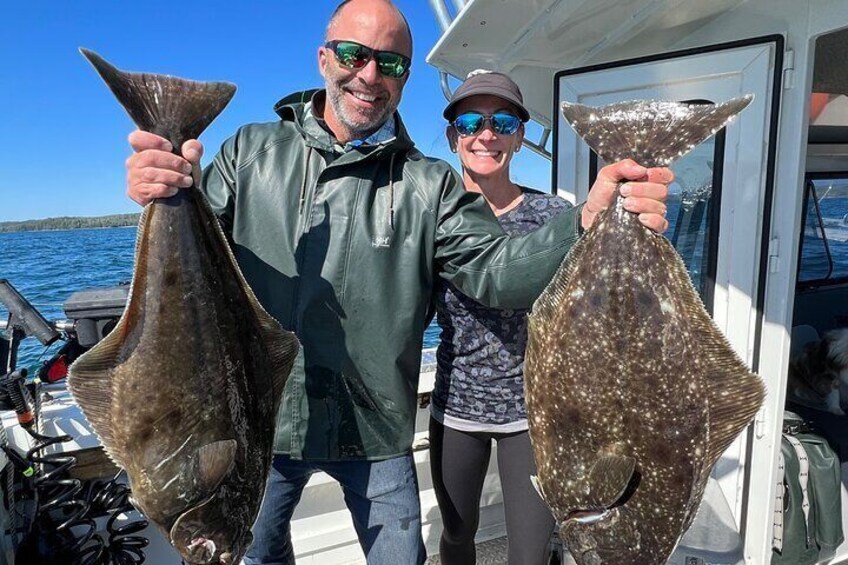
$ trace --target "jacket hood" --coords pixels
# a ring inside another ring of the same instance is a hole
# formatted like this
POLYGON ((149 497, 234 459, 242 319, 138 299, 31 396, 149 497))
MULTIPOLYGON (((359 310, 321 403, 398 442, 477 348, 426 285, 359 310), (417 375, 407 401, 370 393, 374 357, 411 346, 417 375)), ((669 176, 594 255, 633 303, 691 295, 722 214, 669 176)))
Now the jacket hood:
MULTIPOLYGON (((310 89, 304 91, 296 92, 282 98, 274 106, 275 113, 284 121, 292 122, 305 137, 312 140, 317 146, 326 149, 331 149, 335 141, 330 134, 313 119, 306 119, 305 110, 307 102, 314 102, 317 97, 322 97, 326 95, 326 89, 310 89)), ((393 151, 410 150, 414 145, 399 114, 396 110, 393 115, 396 123, 396 138, 386 146, 393 151)))

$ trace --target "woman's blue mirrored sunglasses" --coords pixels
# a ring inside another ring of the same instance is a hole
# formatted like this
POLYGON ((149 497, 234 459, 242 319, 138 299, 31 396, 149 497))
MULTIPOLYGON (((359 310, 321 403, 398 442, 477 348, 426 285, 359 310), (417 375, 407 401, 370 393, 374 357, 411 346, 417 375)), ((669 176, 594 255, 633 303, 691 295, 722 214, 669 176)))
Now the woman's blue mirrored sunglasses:
POLYGON ((456 117, 452 123, 458 134, 462 136, 468 136, 473 135, 481 131, 487 122, 491 125, 492 130, 496 133, 502 135, 512 135, 517 131, 521 123, 520 119, 516 116, 505 112, 500 112, 490 115, 485 115, 478 112, 466 112, 456 117))

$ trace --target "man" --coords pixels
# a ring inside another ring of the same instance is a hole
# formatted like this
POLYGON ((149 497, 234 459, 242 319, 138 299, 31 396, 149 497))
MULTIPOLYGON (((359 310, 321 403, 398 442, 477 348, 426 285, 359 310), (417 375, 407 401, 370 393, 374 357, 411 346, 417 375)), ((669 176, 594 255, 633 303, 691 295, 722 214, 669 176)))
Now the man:
MULTIPOLYGON (((263 307, 301 340, 302 352, 288 381, 278 420, 274 461, 263 506, 254 528, 255 540, 245 559, 246 563, 294 563, 288 524, 310 474, 322 470, 340 482, 368 563, 407 564, 424 562, 417 483, 411 446, 423 332, 431 317, 430 300, 435 277, 445 278, 471 297, 493 307, 526 307, 539 294, 578 235, 612 199, 617 182, 630 179, 627 207, 652 229, 665 231, 666 184, 674 178, 668 169, 646 169, 628 161, 603 168, 584 206, 567 211, 530 236, 507 239, 482 197, 464 191, 459 177, 445 162, 425 157, 414 148, 396 111, 408 74, 413 41, 405 19, 389 0, 347 0, 332 14, 318 59, 326 90, 288 97, 275 106, 280 122, 244 126, 224 145, 199 182, 229 237, 239 264, 263 307)), ((192 185, 191 165, 199 162, 203 147, 192 139, 181 148, 186 160, 172 154, 169 142, 145 132, 133 132, 129 141, 137 153, 128 159, 128 194, 141 205, 192 185)))

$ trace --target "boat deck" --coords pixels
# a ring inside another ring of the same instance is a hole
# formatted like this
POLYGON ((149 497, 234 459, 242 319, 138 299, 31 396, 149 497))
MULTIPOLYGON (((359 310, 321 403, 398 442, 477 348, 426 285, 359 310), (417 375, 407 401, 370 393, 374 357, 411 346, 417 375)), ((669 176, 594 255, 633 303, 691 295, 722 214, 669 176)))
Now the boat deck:
MULTIPOLYGON (((504 536, 475 544, 477 548, 477 565, 507 565, 508 561, 507 556, 507 551, 508 545, 506 536, 504 536)), ((563 556, 561 547, 556 543, 549 560, 545 565, 574 565, 575 562, 567 552, 563 556)), ((428 558, 426 565, 440 565, 441 562, 437 554, 428 558)), ((552 544, 555 544, 555 538, 552 538, 552 544)))
MULTIPOLYGON (((477 565, 507 565, 507 539, 505 536, 477 544, 477 565)), ((439 556, 432 556, 427 560, 426 565, 440 565, 441 563, 439 556)))

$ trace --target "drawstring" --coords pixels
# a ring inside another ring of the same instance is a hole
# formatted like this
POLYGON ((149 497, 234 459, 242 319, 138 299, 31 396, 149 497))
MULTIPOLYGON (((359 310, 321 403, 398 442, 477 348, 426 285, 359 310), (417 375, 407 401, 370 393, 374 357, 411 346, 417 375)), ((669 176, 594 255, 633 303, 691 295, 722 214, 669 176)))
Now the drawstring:
POLYGON ((390 160, 389 171, 389 196, 388 219, 389 228, 394 229, 393 221, 394 203, 394 173, 393 175, 395 158, 397 154, 396 152, 392 152, 390 160))
POLYGON ((308 174, 310 162, 311 153, 313 149, 310 145, 307 145, 307 150, 305 158, 304 170, 303 179, 300 191, 299 200, 299 212, 302 211, 305 199, 305 192, 308 179, 308 174))

